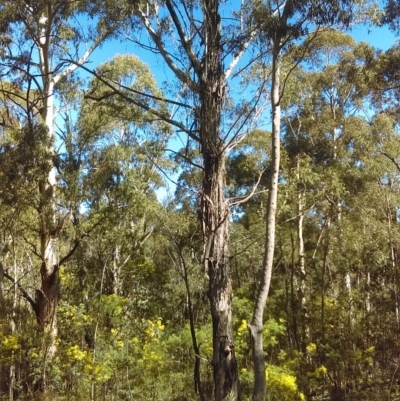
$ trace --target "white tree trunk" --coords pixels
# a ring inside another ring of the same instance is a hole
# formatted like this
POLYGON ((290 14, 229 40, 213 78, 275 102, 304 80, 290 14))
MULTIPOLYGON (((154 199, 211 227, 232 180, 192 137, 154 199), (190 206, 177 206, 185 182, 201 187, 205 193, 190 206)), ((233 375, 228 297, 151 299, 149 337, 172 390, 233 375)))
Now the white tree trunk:
POLYGON ((273 45, 272 66, 272 82, 271 93, 272 115, 272 149, 271 174, 268 197, 266 216, 266 233, 265 252, 255 307, 252 320, 249 328, 251 339, 252 354, 254 369, 253 401, 265 401, 267 392, 265 369, 265 360, 263 346, 263 318, 265 305, 268 297, 272 273, 275 244, 276 215, 277 205, 278 183, 280 163, 280 122, 281 118, 280 105, 280 43, 276 41, 273 45))

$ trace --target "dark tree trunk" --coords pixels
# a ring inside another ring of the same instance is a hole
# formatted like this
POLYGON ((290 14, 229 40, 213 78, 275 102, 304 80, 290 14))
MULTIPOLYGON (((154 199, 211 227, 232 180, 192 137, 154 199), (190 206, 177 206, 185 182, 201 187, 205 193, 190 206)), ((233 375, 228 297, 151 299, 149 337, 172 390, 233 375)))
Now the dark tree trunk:
POLYGON ((226 400, 230 397, 236 401, 238 392, 238 379, 232 329, 232 288, 229 267, 228 236, 228 222, 229 208, 223 194, 224 164, 223 156, 220 156, 211 168, 214 178, 207 182, 207 175, 205 179, 203 202, 203 225, 205 244, 204 262, 206 271, 209 277, 209 295, 213 329, 213 356, 212 363, 214 371, 215 399, 219 401, 226 400))
MULTIPOLYGON (((197 3, 202 7, 202 20, 197 14, 198 9, 186 7, 186 0, 179 1, 165 0, 171 23, 184 56, 180 61, 188 63, 181 69, 175 61, 163 35, 169 39, 170 30, 166 33, 158 13, 159 8, 138 9, 139 15, 154 44, 177 79, 191 91, 195 102, 193 114, 196 130, 188 129, 175 121, 175 125, 187 133, 200 147, 203 164, 203 180, 200 194, 199 219, 202 226, 203 240, 203 261, 205 271, 209 278, 208 292, 213 326, 213 358, 215 401, 238 400, 238 377, 233 343, 232 322, 232 290, 229 263, 228 231, 229 227, 229 205, 224 193, 226 173, 225 169, 226 149, 228 145, 227 139, 221 131, 221 116, 225 97, 226 77, 222 63, 223 57, 223 46, 221 42, 221 17, 218 10, 220 0, 203 0, 197 3), (185 9, 186 14, 181 12, 180 6, 185 9), (154 10, 154 15, 148 12, 154 10)), ((170 116, 165 116, 165 121, 172 122, 170 116)))
POLYGON ((200 89, 199 93, 200 107, 200 139, 204 164, 204 174, 201 210, 201 219, 204 242, 204 257, 205 270, 209 278, 209 294, 213 331, 213 356, 212 363, 214 371, 215 401, 238 400, 238 378, 234 347, 232 328, 232 289, 229 265, 228 230, 229 226, 229 206, 224 193, 226 172, 225 167, 225 143, 221 136, 221 114, 225 93, 225 78, 221 60, 222 46, 220 42, 220 16, 218 10, 218 0, 205 0, 203 4, 205 19, 206 50, 204 56, 204 65, 200 79, 200 89))
MULTIPOLYGON (((56 311, 60 294, 60 287, 58 271, 58 266, 53 266, 52 270, 47 268, 44 261, 41 268, 42 284, 41 289, 36 290, 36 309, 35 311, 39 327, 39 329, 45 333, 51 333, 51 337, 57 337, 56 311)), ((52 354, 49 349, 50 354, 52 354)))

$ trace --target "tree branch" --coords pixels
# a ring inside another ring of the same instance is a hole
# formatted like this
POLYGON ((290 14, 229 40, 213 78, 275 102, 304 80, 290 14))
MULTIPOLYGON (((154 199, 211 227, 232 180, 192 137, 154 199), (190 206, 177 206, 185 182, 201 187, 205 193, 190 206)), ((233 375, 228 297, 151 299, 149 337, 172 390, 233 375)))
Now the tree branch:
POLYGON ((231 74, 233 70, 234 69, 246 50, 254 39, 259 31, 255 30, 250 33, 248 40, 247 40, 240 48, 239 52, 235 54, 229 66, 225 72, 225 80, 227 80, 231 74))
POLYGON ((400 173, 400 165, 395 159, 385 152, 381 152, 381 154, 385 156, 390 160, 391 160, 398 170, 400 173))
POLYGON ((193 91, 197 92, 198 90, 196 83, 191 80, 188 75, 181 70, 175 63, 172 59, 171 55, 166 49, 162 41, 160 36, 155 32, 150 23, 148 19, 146 14, 140 9, 139 10, 140 16, 144 25, 155 44, 158 50, 164 59, 166 63, 173 72, 181 82, 189 86, 193 91))
POLYGON ((37 306, 36 302, 32 299, 22 286, 17 282, 15 282, 15 278, 14 278, 11 276, 4 270, 4 277, 6 278, 14 284, 16 284, 22 296, 32 307, 35 312, 37 307, 37 306))
POLYGON ((164 150, 173 153, 177 156, 183 159, 192 166, 197 168, 203 171, 204 169, 204 167, 194 162, 186 156, 181 153, 168 148, 164 150))
POLYGON ((193 51, 190 41, 186 37, 183 31, 182 26, 176 13, 173 5, 171 0, 166 0, 166 5, 176 28, 182 44, 185 51, 197 75, 200 77, 201 73, 201 67, 199 62, 193 51))
POLYGON ((73 254, 79 246, 80 245, 80 241, 76 239, 74 245, 66 255, 62 258, 58 264, 58 268, 59 267, 69 259, 73 254))
POLYGON ((62 78, 68 75, 74 71, 80 66, 82 66, 86 62, 88 58, 94 51, 110 34, 118 25, 114 25, 113 27, 97 37, 97 38, 92 44, 86 51, 84 55, 77 61, 72 63, 70 60, 70 65, 63 71, 53 77, 54 84, 57 84, 60 80, 62 78))

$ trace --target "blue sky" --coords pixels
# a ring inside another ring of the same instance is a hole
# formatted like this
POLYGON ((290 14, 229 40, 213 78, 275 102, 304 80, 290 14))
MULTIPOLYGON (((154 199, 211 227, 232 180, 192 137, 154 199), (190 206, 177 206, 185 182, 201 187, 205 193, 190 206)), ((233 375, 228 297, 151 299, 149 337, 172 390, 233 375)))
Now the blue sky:
POLYGON ((356 26, 349 32, 357 42, 365 41, 375 48, 383 50, 387 50, 389 48, 395 43, 397 39, 396 35, 385 26, 381 27, 376 27, 356 26))

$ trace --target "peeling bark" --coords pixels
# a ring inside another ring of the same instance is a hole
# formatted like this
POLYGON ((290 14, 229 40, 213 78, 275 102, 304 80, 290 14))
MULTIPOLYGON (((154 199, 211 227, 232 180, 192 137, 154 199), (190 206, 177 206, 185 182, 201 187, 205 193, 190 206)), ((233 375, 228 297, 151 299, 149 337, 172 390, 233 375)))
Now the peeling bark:
POLYGON ((199 101, 200 99, 199 133, 204 164, 203 193, 201 199, 201 220, 203 232, 204 248, 204 253, 203 257, 205 270, 209 278, 209 295, 213 330, 213 353, 212 364, 214 372, 215 400, 220 401, 231 400, 236 401, 238 397, 238 378, 232 328, 232 288, 229 261, 228 234, 229 222, 229 206, 224 194, 226 173, 225 164, 225 145, 220 133, 222 107, 225 94, 225 77, 222 64, 222 49, 220 31, 220 17, 218 9, 218 0, 205 0, 203 4, 205 18, 205 31, 207 48, 204 57, 204 67, 200 75, 199 101))

